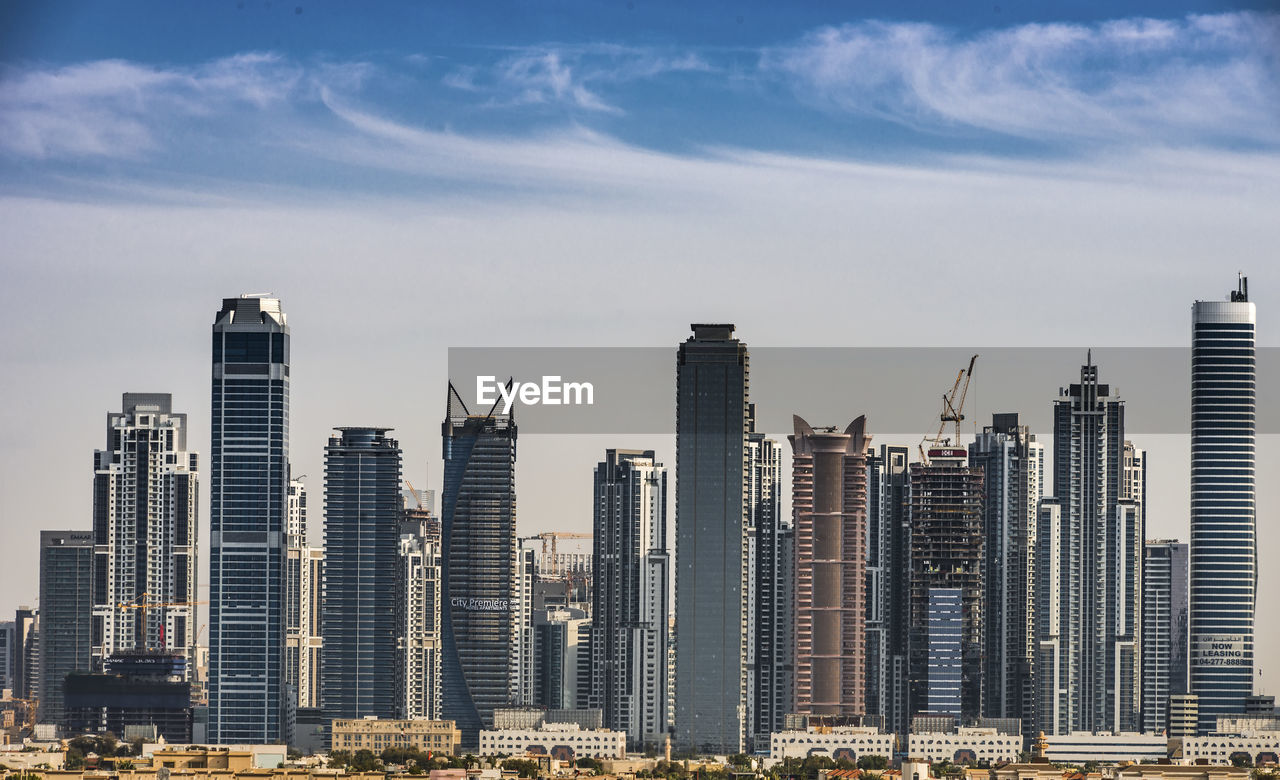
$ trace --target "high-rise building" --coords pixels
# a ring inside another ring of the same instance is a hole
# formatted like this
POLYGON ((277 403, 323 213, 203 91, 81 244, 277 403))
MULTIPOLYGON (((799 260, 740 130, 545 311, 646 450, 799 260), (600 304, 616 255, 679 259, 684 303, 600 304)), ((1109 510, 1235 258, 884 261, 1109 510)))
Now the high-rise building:
POLYGON ((210 473, 209 711, 208 736, 209 742, 239 744, 276 743, 284 736, 284 659, 285 653, 284 580, 289 472, 289 329, 278 299, 248 295, 224 300, 213 325, 210 473))
POLYGON ((789 439, 793 452, 792 500, 795 547, 794 621, 795 711, 808 715, 849 717, 865 715, 866 601, 867 490, 865 417, 858 417, 841 432, 835 427, 815 429, 799 416, 793 416, 795 432, 789 439))
POLYGON ((46 531, 41 531, 40 558, 40 615, 38 722, 62 726, 64 719, 64 680, 69 673, 90 671, 92 663, 91 623, 94 533, 85 531, 46 531))
POLYGON ((39 673, 38 658, 38 610, 25 606, 20 606, 15 613, 14 627, 15 643, 12 662, 13 676, 13 695, 18 698, 28 699, 35 698, 39 693, 38 682, 39 673))
POLYGON ((674 742, 679 748, 719 754, 742 752, 747 737, 748 661, 750 598, 750 548, 748 502, 745 492, 749 359, 746 344, 733 337, 733 324, 693 324, 693 335, 680 345, 677 360, 676 605, 676 709, 674 742))
POLYGON ((107 414, 106 449, 95 451, 93 514, 94 556, 92 626, 93 661, 95 670, 102 671, 105 661, 116 653, 134 650, 164 650, 185 655, 184 673, 189 675, 195 664, 197 543, 199 497, 196 454, 187 451, 187 414, 173 413, 171 395, 156 393, 124 393, 121 411, 107 414), (166 606, 123 608, 119 605, 162 604, 166 606))
POLYGON ((423 495, 424 491, 414 491, 411 495, 416 505, 412 507, 402 498, 396 597, 398 635, 396 673, 396 693, 400 700, 397 718, 437 720, 441 709, 440 590, 441 563, 439 522, 432 513, 428 497, 423 495))
POLYGON ((1044 732, 1061 734, 1073 731, 1136 731, 1140 726, 1140 634, 1144 529, 1141 490, 1145 480, 1143 453, 1124 440, 1124 404, 1108 384, 1100 383, 1098 368, 1089 360, 1081 369, 1080 382, 1062 389, 1054 407, 1054 497, 1043 502, 1037 536, 1038 673, 1042 676, 1038 719, 1044 732))
POLYGON ((592 656, 591 702, 602 710, 605 727, 626 732, 628 743, 634 746, 658 746, 667 733, 667 655, 670 569, 667 545, 667 472, 653 451, 609 449, 594 472, 594 566, 590 652, 592 656))
POLYGON ((1018 414, 994 414, 992 424, 984 428, 969 448, 971 466, 982 468, 984 481, 985 558, 984 562, 986 649, 984 716, 990 718, 1015 718, 1022 721, 1022 734, 1034 734, 1035 691, 1033 681, 1035 651, 1034 590, 1037 506, 1043 494, 1044 450, 1027 426, 1019 424, 1018 414))
POLYGON ((1255 440, 1256 436, 1256 306, 1248 297, 1247 280, 1242 277, 1227 301, 1198 301, 1193 304, 1192 367, 1190 592, 1190 693, 1199 696, 1200 729, 1207 734, 1219 715, 1241 713, 1254 681, 1254 629, 1257 571, 1255 440))
POLYGON ((397 576, 400 542, 401 482, 401 450, 396 440, 387 436, 388 428, 342 427, 331 437, 325 451, 325 556, 321 630, 323 645, 321 656, 321 700, 326 719, 347 719, 367 717, 395 718, 399 704, 394 672, 397 655, 397 576))
POLYGON ((1188 588, 1189 562, 1187 545, 1173 540, 1146 541, 1142 573, 1143 585, 1142 654, 1142 730, 1153 734, 1169 727, 1169 697, 1187 693, 1189 608, 1188 588))
POLYGON ((753 403, 749 408, 745 471, 749 546, 748 609, 750 641, 747 662, 749 679, 747 720, 753 751, 768 749, 771 734, 783 729, 785 716, 794 709, 794 622, 793 615, 795 546, 792 521, 782 510, 780 498, 781 482, 781 450, 777 442, 755 429, 755 409, 753 403))
POLYGON ((965 464, 969 453, 961 447, 934 447, 928 451, 929 462, 910 465, 910 578, 910 707, 914 715, 947 716, 964 722, 980 717, 983 697, 985 633, 983 607, 984 596, 983 469, 965 464))
POLYGON ((442 644, 442 718, 456 721, 465 747, 477 747, 481 728, 491 728, 494 708, 507 707, 517 694, 512 685, 512 671, 517 665, 519 617, 516 576, 517 564, 515 474, 517 427, 513 415, 472 414, 450 384, 443 433, 444 482, 441 514, 442 536, 442 599, 441 616, 442 644))
POLYGON ((14 660, 17 653, 17 641, 14 621, 2 621, 0 625, 0 691, 8 689, 12 692, 15 686, 14 667, 14 660))
POLYGON ((867 582, 867 687, 866 702, 867 714, 882 718, 886 730, 905 735, 909 729, 910 708, 908 702, 909 686, 908 657, 910 614, 910 577, 903 574, 910 571, 909 451, 906 447, 881 445, 878 451, 869 451, 867 458, 868 512, 867 582))
POLYGON ((517 706, 531 706, 534 702, 534 681, 536 664, 534 626, 534 591, 537 551, 523 541, 518 551, 514 594, 513 598, 515 651, 511 669, 511 703, 517 706))
POLYGON ((589 706, 589 691, 592 676, 598 667, 590 661, 592 623, 583 609, 563 607, 551 607, 535 611, 533 624, 534 642, 534 691, 532 704, 536 707, 552 710, 584 709, 589 706))
POLYGON ((324 555, 323 548, 313 547, 308 542, 307 517, 307 495, 305 486, 300 480, 290 480, 286 521, 287 533, 285 581, 286 654, 285 659, 286 684, 289 688, 290 704, 297 708, 316 708, 320 706, 321 653, 323 641, 320 634, 322 583, 324 555))

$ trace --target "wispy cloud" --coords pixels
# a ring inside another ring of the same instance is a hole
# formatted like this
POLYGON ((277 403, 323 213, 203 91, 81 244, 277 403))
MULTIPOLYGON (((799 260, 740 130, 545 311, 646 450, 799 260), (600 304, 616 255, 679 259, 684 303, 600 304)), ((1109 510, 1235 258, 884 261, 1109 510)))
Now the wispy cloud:
POLYGON ((873 116, 930 131, 969 128, 1034 139, 1183 143, 1241 141, 1274 144, 1280 140, 1280 15, 1234 13, 1173 20, 1129 19, 1089 25, 1034 24, 961 36, 930 24, 869 22, 819 29, 794 44, 766 50, 760 63, 764 73, 784 76, 801 98, 834 111, 873 116))
POLYGON ((488 95, 492 106, 541 105, 561 106, 592 112, 623 114, 623 108, 606 100, 601 93, 604 89, 635 81, 649 79, 671 73, 706 72, 714 69, 705 59, 693 52, 670 52, 656 49, 600 43, 587 45, 550 45, 521 49, 503 57, 491 66, 468 65, 459 67, 445 76, 442 82, 447 86, 488 95))

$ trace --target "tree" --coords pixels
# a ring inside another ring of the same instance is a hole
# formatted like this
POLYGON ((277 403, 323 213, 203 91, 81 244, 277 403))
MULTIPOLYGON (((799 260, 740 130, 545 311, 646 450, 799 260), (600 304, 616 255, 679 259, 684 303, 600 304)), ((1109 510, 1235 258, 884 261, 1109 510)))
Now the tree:
POLYGON ((328 768, 343 769, 350 764, 351 758, 351 753, 346 750, 332 750, 329 754, 328 768))
POLYGON ((575 764, 578 768, 591 770, 595 774, 603 774, 604 767, 601 761, 592 757, 584 757, 578 759, 575 764))
POLYGON ((537 778, 539 771, 539 767, 536 761, 522 758, 508 758, 502 762, 501 768, 507 770, 515 770, 520 778, 537 778))
POLYGON ((856 768, 863 770, 884 770, 888 768, 888 758, 880 755, 865 755, 858 758, 856 768))

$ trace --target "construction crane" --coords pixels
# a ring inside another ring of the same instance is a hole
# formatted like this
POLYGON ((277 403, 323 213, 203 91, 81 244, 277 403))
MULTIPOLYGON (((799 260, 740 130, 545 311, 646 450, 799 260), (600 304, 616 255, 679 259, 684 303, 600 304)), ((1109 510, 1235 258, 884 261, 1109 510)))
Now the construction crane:
MULTIPOLYGON (((144 600, 148 593, 144 592, 138 595, 142 600, 138 602, 129 603, 121 602, 117 604, 117 609, 124 611, 134 609, 141 610, 142 624, 145 632, 147 610, 153 608, 184 607, 208 604, 208 601, 168 602, 151 602, 144 600)), ((163 649, 164 636, 162 628, 161 640, 163 649)), ((138 646, 142 649, 148 649, 141 642, 138 646)))
POLYGON ((925 436, 919 445, 919 450, 922 462, 928 466, 929 458, 925 443, 937 447, 942 447, 952 444, 952 439, 943 435, 949 422, 954 424, 954 440, 957 445, 960 440, 960 423, 964 420, 963 409, 973 371, 978 355, 974 354, 966 368, 960 370, 949 393, 944 393, 942 397, 942 411, 940 415, 940 424, 936 434, 932 437, 925 436))
POLYGON ((558 577, 563 574, 558 569, 559 564, 557 543, 559 538, 572 539, 593 539, 592 533, 560 532, 543 532, 534 535, 520 538, 520 542, 528 541, 536 539, 542 542, 541 559, 548 564, 550 577, 558 577))

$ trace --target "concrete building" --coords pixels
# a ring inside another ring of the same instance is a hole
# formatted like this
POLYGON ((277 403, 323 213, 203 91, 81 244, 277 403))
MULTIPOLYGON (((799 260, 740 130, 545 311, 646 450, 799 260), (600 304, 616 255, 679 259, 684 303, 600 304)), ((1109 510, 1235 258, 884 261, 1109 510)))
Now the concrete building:
POLYGON ((85 733, 126 735, 129 729, 145 726, 155 730, 152 739, 159 736, 172 743, 186 743, 192 740, 191 676, 187 668, 188 659, 185 653, 151 650, 129 650, 111 655, 103 663, 103 672, 88 673, 74 672, 67 675, 65 685, 65 718, 68 734, 75 735, 85 733))
POLYGON ((744 492, 749 403, 749 358, 746 344, 733 337, 733 324, 694 324, 692 336, 680 345, 677 358, 676 615, 676 710, 674 740, 676 747, 706 753, 736 753, 744 749, 747 737, 748 661, 750 610, 750 547, 748 505, 744 492))
POLYGON ((913 713, 947 715, 963 721, 981 717, 985 636, 983 608, 984 589, 983 470, 966 465, 968 451, 958 447, 934 447, 928 451, 929 463, 910 466, 911 577, 910 608, 910 706, 913 713))
POLYGON ((1248 300, 1247 279, 1242 278, 1227 301, 1195 301, 1192 311, 1191 526, 1190 549, 1190 692, 1199 696, 1201 731, 1206 731, 1217 716, 1243 712, 1245 698, 1254 691, 1254 630, 1257 572, 1255 443, 1256 439, 1256 306, 1248 300))
POLYGON ((1249 780, 1252 771, 1247 768, 1222 765, 1212 766, 1186 766, 1141 764, 1115 768, 1114 780, 1249 780))
POLYGON ((462 736, 452 721, 421 719, 383 719, 366 717, 358 719, 334 719, 331 725, 332 749, 354 751, 367 749, 377 754, 388 748, 408 748, 440 755, 456 755, 462 736))
POLYGON ((841 432, 834 428, 813 428, 799 416, 794 417, 795 433, 789 437, 793 452, 792 500, 795 543, 795 711, 807 714, 851 717, 865 715, 866 503, 866 450, 869 439, 865 430, 865 417, 858 417, 841 432))
POLYGON ((450 384, 443 433, 444 481, 441 516, 442 548, 442 717, 456 721, 466 747, 476 746, 480 729, 492 723, 493 709, 509 705, 519 692, 512 687, 513 671, 518 666, 519 605, 512 602, 517 598, 517 561, 515 475, 517 427, 513 416, 495 415, 492 410, 473 416, 450 384))
POLYGON ((1231 764, 1238 758, 1247 757, 1250 763, 1256 766, 1273 765, 1280 761, 1280 731, 1267 731, 1236 735, 1210 735, 1182 738, 1182 763, 1191 765, 1202 760, 1212 764, 1231 764))
POLYGON ((536 611, 534 617, 534 688, 533 705, 550 709, 572 709, 591 705, 592 676, 601 669, 592 659, 591 652, 595 645, 591 639, 592 621, 584 610, 565 607, 553 607, 536 611))
POLYGON ((400 492, 402 473, 401 450, 397 441, 387 435, 390 429, 370 427, 342 427, 330 439, 325 451, 325 563, 322 611, 322 706, 326 717, 333 720, 367 717, 394 718, 400 706, 396 685, 397 636, 397 579, 400 544, 400 492))
POLYGON ((866 713, 883 718, 887 730, 902 734, 907 733, 910 714, 908 699, 909 686, 908 659, 910 612, 910 578, 900 574, 910 571, 909 452, 907 447, 882 445, 877 452, 869 451, 867 458, 868 509, 866 678, 867 682, 866 713))
POLYGON ((402 500, 395 599, 396 605, 397 639, 395 673, 398 718, 410 720, 437 720, 441 711, 441 546, 439 522, 419 498, 417 508, 411 508, 402 500))
POLYGON ((216 742, 255 744, 279 742, 285 735, 285 657, 284 579, 289 472, 290 333, 279 299, 247 295, 223 300, 213 326, 210 464, 209 740, 216 742))
POLYGON ((851 726, 813 727, 802 730, 785 730, 771 733, 769 753, 771 760, 780 761, 789 758, 804 759, 813 756, 825 756, 837 760, 843 759, 855 762, 865 756, 880 756, 891 758, 895 755, 896 735, 873 727, 851 726))
POLYGON ((1035 606, 1034 597, 1037 508, 1043 493, 1045 460, 1043 446, 1015 414, 993 414, 992 424, 983 429, 969 449, 971 466, 982 468, 984 481, 985 558, 984 562, 986 663, 983 714, 988 717, 1021 719, 1023 733, 1031 733, 1035 720, 1035 606))
POLYGON ((574 760, 586 757, 619 759, 624 758, 627 738, 625 733, 606 729, 583 729, 574 723, 544 723, 540 728, 531 729, 481 730, 479 737, 479 755, 486 756, 504 754, 520 756, 527 755, 547 755, 560 760, 574 760))
POLYGON ((187 451, 187 415, 173 412, 171 395, 158 393, 124 393, 121 411, 107 414, 106 448, 94 452, 93 528, 94 540, 94 585, 92 615, 92 652, 94 668, 102 670, 107 657, 134 649, 181 652, 186 658, 184 670, 194 666, 198 514, 200 504, 197 455, 187 451), (120 604, 137 605, 155 603, 167 606, 122 608, 120 604))
POLYGON ((1169 727, 1169 697, 1187 693, 1189 607, 1188 592, 1188 545, 1174 540, 1152 540, 1146 542, 1143 567, 1142 678, 1142 730, 1149 733, 1164 731, 1169 727))
POLYGON ((1169 696, 1168 728, 1167 733, 1170 738, 1177 737, 1196 736, 1199 732, 1199 706, 1198 697, 1193 694, 1177 694, 1169 696))
POLYGON ((1108 763, 1155 761, 1166 758, 1168 754, 1168 740, 1163 734, 1121 733, 1087 733, 1077 732, 1064 735, 1046 735, 1047 744, 1046 757, 1053 763, 1083 763, 1089 761, 1108 763))
POLYGON ((305 485, 297 480, 290 480, 288 497, 285 584, 286 651, 285 674, 292 706, 301 709, 320 707, 321 653, 323 642, 320 632, 324 550, 308 544, 307 515, 307 496, 305 485))
POLYGON ((15 612, 14 627, 14 642, 11 659, 12 679, 11 687, 15 698, 29 699, 38 696, 38 610, 27 606, 19 606, 15 612))
POLYGON ((928 733, 911 733, 907 739, 907 755, 931 761, 972 762, 985 761, 991 764, 1017 760, 1023 744, 1021 736, 1004 734, 993 728, 961 727, 952 732, 928 733))
POLYGON ((38 722, 62 727, 64 720, 64 680, 71 672, 89 672, 92 667, 92 643, 91 626, 93 579, 94 533, 81 531, 40 531, 40 606, 39 670, 38 703, 38 722))
POLYGON ((1103 382, 1090 358, 1080 371, 1080 381, 1062 389, 1054 405, 1054 495, 1042 501, 1037 536, 1036 577, 1038 702, 1037 728, 1051 734, 1078 732, 1132 732, 1140 729, 1140 626, 1142 610, 1141 567, 1145 534, 1141 487, 1145 482, 1142 452, 1124 440, 1124 402, 1103 382))
POLYGON ((519 706, 529 706, 534 703, 535 671, 538 661, 535 653, 534 610, 537 552, 529 539, 521 539, 517 554, 514 594, 512 598, 513 614, 513 634, 515 645, 509 683, 511 692, 510 703, 519 706))
POLYGON ((744 489, 747 503, 748 541, 748 612, 750 640, 747 653, 748 696, 746 721, 751 749, 761 751, 768 748, 771 733, 781 728, 786 714, 794 709, 794 623, 795 544, 792 519, 784 514, 781 503, 781 450, 776 441, 755 429, 755 406, 749 406, 744 489))
POLYGON ((667 664, 670 565, 667 544, 667 474, 653 451, 609 450, 594 471, 594 570, 590 651, 592 661, 591 704, 603 709, 605 726, 625 733, 631 746, 658 745, 667 734, 667 664))

